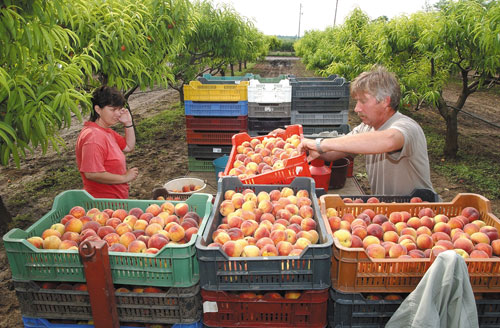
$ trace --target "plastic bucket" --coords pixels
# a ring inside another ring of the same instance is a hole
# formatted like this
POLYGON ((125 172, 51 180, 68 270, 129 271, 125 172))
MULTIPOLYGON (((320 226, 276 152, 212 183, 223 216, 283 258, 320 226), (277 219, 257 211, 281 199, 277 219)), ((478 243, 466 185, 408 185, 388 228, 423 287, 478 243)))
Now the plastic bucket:
POLYGON ((339 189, 344 187, 346 181, 350 160, 347 158, 342 158, 337 160, 332 163, 331 171, 330 186, 331 189, 339 189))
POLYGON ((226 166, 229 159, 229 156, 225 155, 223 156, 218 158, 212 161, 215 169, 215 180, 218 181, 220 172, 221 173, 224 172, 226 166))
POLYGON ((317 188, 323 188, 327 193, 329 188, 329 182, 331 178, 331 169, 327 166, 326 166, 324 160, 314 159, 309 167, 311 175, 315 182, 317 188))

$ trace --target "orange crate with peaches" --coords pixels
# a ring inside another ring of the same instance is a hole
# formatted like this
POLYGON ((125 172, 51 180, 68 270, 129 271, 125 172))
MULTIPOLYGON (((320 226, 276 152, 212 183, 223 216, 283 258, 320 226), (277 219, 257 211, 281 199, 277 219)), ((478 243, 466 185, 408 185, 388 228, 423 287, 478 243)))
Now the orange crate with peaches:
POLYGON ((418 203, 345 203, 339 195, 324 195, 320 197, 321 214, 327 229, 334 237, 332 264, 331 271, 332 287, 343 292, 410 292, 416 287, 435 257, 441 252, 452 249, 465 258, 474 292, 500 292, 500 241, 499 236, 500 222, 496 216, 492 214, 489 200, 478 194, 460 193, 450 202, 418 203))
POLYGON ((328 289, 318 290, 275 292, 243 292, 239 293, 220 291, 208 291, 202 289, 201 294, 204 307, 203 323, 208 326, 213 327, 294 327, 315 327, 322 328, 327 326, 328 289))
POLYGON ((237 176, 244 184, 289 184, 296 176, 311 177, 305 153, 299 155, 297 148, 300 142, 300 138, 303 134, 301 125, 291 125, 286 128, 285 132, 281 133, 276 136, 265 136, 251 137, 246 133, 239 133, 232 136, 232 149, 223 176, 237 176))
POLYGON ((330 266, 333 238, 327 231, 319 210, 319 203, 315 195, 315 184, 312 178, 298 177, 289 185, 245 185, 236 177, 222 177, 219 181, 217 194, 213 209, 206 227, 196 245, 200 270, 200 287, 209 290, 261 290, 322 289, 330 286, 330 266))
POLYGON ((56 196, 51 210, 25 231, 15 228, 4 235, 3 239, 13 278, 18 280, 84 282, 85 278, 83 267, 78 250, 79 244, 86 240, 105 240, 108 245, 110 264, 113 282, 117 284, 131 284, 167 287, 190 287, 199 282, 198 264, 196 257, 195 241, 199 237, 205 226, 212 208, 212 195, 200 193, 193 194, 186 201, 170 201, 115 199, 94 198, 84 190, 68 190, 56 196))

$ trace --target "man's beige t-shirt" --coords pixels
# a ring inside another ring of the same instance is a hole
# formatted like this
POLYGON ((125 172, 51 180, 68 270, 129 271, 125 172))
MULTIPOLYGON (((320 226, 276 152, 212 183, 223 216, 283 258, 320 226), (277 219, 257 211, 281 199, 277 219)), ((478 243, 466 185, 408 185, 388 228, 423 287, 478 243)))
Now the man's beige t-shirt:
MULTIPOLYGON (((426 139, 422 129, 419 124, 409 117, 397 112, 377 131, 386 130, 392 128, 397 129, 404 135, 404 145, 401 150, 389 153, 375 154, 366 155, 366 168, 373 195, 410 195, 415 188, 424 188, 433 190, 431 181, 426 139)), ((348 134, 354 134, 374 131, 376 130, 372 127, 362 123, 355 128, 348 134)))

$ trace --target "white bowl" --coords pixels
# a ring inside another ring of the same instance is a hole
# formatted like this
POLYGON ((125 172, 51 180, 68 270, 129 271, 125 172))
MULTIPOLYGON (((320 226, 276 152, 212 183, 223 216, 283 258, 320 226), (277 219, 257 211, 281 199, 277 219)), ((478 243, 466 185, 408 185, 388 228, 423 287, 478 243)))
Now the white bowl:
POLYGON ((202 191, 206 186, 206 184, 202 179, 196 178, 185 177, 181 178, 177 178, 170 181, 164 184, 164 188, 166 189, 169 194, 193 194, 193 193, 202 191), (194 191, 182 192, 182 187, 186 185, 190 185, 192 184, 196 186, 200 186, 200 188, 194 191))

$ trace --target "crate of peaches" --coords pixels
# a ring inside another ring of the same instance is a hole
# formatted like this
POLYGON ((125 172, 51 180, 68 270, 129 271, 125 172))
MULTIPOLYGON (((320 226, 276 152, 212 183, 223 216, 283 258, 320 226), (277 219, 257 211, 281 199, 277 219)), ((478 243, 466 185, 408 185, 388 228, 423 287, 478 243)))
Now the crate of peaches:
POLYGON ((196 245, 200 271, 200 285, 202 289, 211 290, 280 290, 303 289, 323 289, 329 287, 331 283, 329 274, 333 239, 327 232, 325 224, 321 218, 318 201, 314 193, 315 187, 313 178, 298 177, 289 185, 245 185, 236 177, 221 177, 218 184, 218 190, 213 209, 206 227, 196 245))
POLYGON ((328 289, 317 290, 273 292, 267 291, 256 292, 250 291, 237 292, 209 291, 201 289, 201 294, 204 307, 203 323, 208 327, 294 327, 322 328, 327 326, 328 289))
POLYGON ((78 250, 79 244, 86 240, 103 240, 107 242, 113 281, 116 284, 131 284, 166 287, 189 287, 199 282, 199 275, 195 243, 206 224, 212 207, 212 195, 200 193, 194 194, 185 201, 173 201, 106 199, 94 198, 84 190, 68 190, 56 196, 51 210, 26 230, 13 229, 4 235, 3 239, 13 277, 18 280, 84 282, 85 278, 83 267, 78 250))
POLYGON ((297 148, 300 143, 300 138, 302 134, 302 125, 291 125, 286 128, 285 132, 274 136, 263 136, 251 137, 246 133, 239 133, 232 136, 232 149, 223 176, 236 176, 245 184, 289 184, 296 176, 311 177, 305 153, 299 154, 297 148))
POLYGON ((496 216, 492 214, 489 200, 478 194, 460 193, 450 202, 420 203, 346 203, 337 195, 324 195, 320 197, 321 213, 326 226, 334 238, 331 273, 332 287, 343 292, 412 292, 439 253, 448 250, 453 250, 464 258, 468 268, 470 279, 474 292, 500 292, 500 241, 499 236, 500 222, 496 216))

